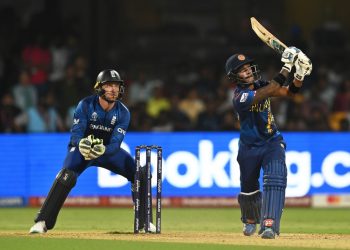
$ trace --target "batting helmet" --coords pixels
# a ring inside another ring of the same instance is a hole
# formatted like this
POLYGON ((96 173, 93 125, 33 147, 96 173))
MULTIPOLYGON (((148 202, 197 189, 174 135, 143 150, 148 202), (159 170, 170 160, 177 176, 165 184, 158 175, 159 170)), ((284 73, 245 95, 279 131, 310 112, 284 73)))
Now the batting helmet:
POLYGON ((229 80, 234 81, 240 84, 248 84, 244 82, 244 79, 241 79, 237 74, 242 66, 249 64, 251 65, 252 70, 255 80, 260 79, 260 72, 256 64, 254 64, 254 59, 248 57, 242 54, 235 54, 233 55, 227 59, 225 66, 226 73, 229 80))
POLYGON ((103 85, 107 83, 114 82, 120 83, 119 84, 119 94, 118 99, 122 99, 121 98, 124 93, 125 87, 124 82, 121 78, 119 74, 116 70, 111 69, 107 69, 102 71, 98 74, 94 88, 96 92, 99 96, 103 96, 105 92, 102 88, 103 85))

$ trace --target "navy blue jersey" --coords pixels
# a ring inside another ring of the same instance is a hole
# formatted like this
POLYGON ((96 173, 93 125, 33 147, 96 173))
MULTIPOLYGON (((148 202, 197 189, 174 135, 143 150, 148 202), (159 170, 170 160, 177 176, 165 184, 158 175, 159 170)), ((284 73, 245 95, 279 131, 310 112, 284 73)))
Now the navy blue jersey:
POLYGON ((234 91, 233 104, 237 113, 239 117, 240 123, 240 141, 246 145, 251 146, 257 146, 265 144, 268 141, 280 135, 280 133, 277 129, 272 112, 271 111, 270 98, 265 99, 256 104, 252 104, 257 89, 266 86, 269 82, 260 80, 254 83, 254 89, 252 90, 248 88, 243 88, 239 85, 234 91))
POLYGON ((103 143, 106 147, 105 155, 116 153, 119 150, 130 122, 130 113, 126 106, 121 101, 116 101, 114 106, 111 110, 107 112, 100 106, 97 95, 93 95, 88 97, 87 97, 80 101, 75 110, 73 124, 71 130, 71 136, 69 146, 72 147, 76 147, 81 139, 92 134, 96 138, 103 139, 103 143))

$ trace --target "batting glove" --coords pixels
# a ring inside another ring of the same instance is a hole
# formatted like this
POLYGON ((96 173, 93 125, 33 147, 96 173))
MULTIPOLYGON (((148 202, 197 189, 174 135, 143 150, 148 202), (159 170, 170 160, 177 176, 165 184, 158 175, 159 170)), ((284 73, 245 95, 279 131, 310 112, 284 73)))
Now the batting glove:
POLYGON ((312 63, 310 59, 302 52, 300 52, 298 56, 298 58, 295 63, 296 71, 294 75, 294 78, 300 81, 303 81, 305 76, 310 75, 312 71, 312 63))
POLYGON ((283 68, 289 72, 291 72, 292 66, 293 68, 294 63, 298 57, 298 55, 300 51, 301 50, 295 47, 287 47, 282 54, 281 61, 284 63, 283 68))
POLYGON ((94 141, 93 135, 90 135, 85 138, 81 139, 79 143, 79 150, 82 155, 85 159, 86 160, 88 160, 89 157, 88 157, 91 150, 91 148, 93 144, 93 139, 94 141))

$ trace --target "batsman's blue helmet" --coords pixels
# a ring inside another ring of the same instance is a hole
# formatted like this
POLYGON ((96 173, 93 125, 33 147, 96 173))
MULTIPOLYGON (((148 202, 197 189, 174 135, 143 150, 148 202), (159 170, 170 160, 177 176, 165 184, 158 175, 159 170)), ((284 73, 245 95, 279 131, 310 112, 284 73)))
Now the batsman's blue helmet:
POLYGON ((242 66, 249 64, 251 65, 252 70, 255 80, 260 79, 260 72, 258 68, 254 63, 254 59, 248 57, 243 54, 234 54, 227 59, 225 66, 226 74, 229 80, 236 82, 240 84, 246 84, 243 79, 239 78, 237 74, 242 66))

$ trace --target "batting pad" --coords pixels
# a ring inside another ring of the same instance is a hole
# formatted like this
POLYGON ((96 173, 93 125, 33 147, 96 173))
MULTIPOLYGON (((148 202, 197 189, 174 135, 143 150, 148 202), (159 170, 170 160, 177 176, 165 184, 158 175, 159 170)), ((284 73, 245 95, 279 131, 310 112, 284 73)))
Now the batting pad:
POLYGON ((279 235, 280 229, 280 222, 284 206, 285 198, 285 192, 287 180, 287 171, 286 166, 284 161, 280 160, 275 160, 264 166, 263 187, 264 192, 263 193, 262 216, 261 227, 261 232, 267 227, 272 227, 275 232, 279 235))
POLYGON ((77 179, 77 175, 71 170, 63 168, 58 174, 45 201, 37 215, 35 222, 41 221, 45 221, 47 229, 52 229, 55 225, 58 214, 64 202, 72 188, 75 186, 77 179))
POLYGON ((241 211, 241 220, 243 223, 258 224, 260 223, 261 211, 262 197, 261 192, 258 190, 256 191, 248 194, 244 193, 240 193, 238 197, 238 201, 240 205, 241 211))

